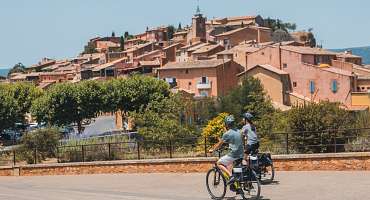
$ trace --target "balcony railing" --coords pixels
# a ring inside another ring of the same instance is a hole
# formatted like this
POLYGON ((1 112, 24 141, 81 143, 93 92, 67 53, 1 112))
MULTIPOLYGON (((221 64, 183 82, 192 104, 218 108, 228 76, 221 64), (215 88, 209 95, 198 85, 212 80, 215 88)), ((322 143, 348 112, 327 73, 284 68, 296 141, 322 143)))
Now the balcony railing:
POLYGON ((197 84, 197 89, 211 89, 212 87, 211 83, 210 82, 206 83, 201 83, 201 82, 197 84))

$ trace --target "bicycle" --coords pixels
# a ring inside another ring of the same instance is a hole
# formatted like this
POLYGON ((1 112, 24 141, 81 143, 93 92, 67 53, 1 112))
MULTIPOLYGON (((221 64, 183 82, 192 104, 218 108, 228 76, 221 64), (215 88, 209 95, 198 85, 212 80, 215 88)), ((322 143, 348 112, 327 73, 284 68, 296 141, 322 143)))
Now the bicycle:
MULTIPOLYGON (((261 185, 259 180, 255 172, 251 167, 247 165, 243 165, 243 157, 234 162, 232 175, 235 177, 235 183, 230 185, 230 190, 240 195, 243 199, 247 199, 246 196, 250 196, 249 200, 250 199, 256 200, 260 198, 261 189, 261 185)), ((227 182, 229 181, 230 177, 219 168, 215 162, 214 167, 207 172, 206 179, 206 184, 208 192, 213 199, 222 199, 225 197, 227 189, 227 182), (218 190, 219 188, 219 193, 213 190, 218 190)), ((221 157, 221 150, 217 150, 219 157, 221 157)))
POLYGON ((261 183, 266 184, 272 183, 275 177, 275 171, 273 163, 273 161, 270 154, 264 153, 259 153, 258 150, 249 155, 249 163, 256 173, 261 183))

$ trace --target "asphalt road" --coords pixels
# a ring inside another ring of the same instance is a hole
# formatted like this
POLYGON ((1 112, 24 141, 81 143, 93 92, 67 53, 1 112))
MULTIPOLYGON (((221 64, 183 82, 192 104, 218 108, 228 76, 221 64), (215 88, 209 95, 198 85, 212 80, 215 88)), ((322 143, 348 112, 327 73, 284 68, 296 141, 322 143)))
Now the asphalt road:
MULTIPOLYGON (((60 176, 38 177, 0 177, 0 200, 205 200, 210 199, 205 187, 205 174, 121 174, 119 175, 100 175, 78 176, 60 176)), ((370 199, 370 172, 278 172, 276 183, 269 185, 263 185, 262 190, 263 200, 330 200, 365 200, 370 199)), ((229 198, 234 199, 232 194, 228 194, 229 198)))

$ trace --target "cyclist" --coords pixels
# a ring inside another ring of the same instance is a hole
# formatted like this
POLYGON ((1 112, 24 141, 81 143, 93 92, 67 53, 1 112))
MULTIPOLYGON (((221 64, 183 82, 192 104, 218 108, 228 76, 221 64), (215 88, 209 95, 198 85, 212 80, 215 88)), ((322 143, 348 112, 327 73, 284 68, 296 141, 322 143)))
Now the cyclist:
POLYGON ((222 138, 220 138, 218 143, 210 150, 211 154, 214 150, 221 148, 224 143, 228 143, 229 145, 230 152, 226 155, 222 157, 218 160, 217 165, 220 169, 230 177, 228 184, 231 184, 235 182, 235 178, 232 175, 231 169, 233 165, 233 162, 244 157, 243 137, 241 136, 243 135, 234 128, 235 121, 234 117, 231 115, 225 118, 224 122, 226 127, 226 131, 223 135, 222 138))
POLYGON ((247 142, 246 149, 245 153, 249 155, 251 153, 256 153, 259 147, 259 140, 257 134, 256 128, 254 124, 253 125, 253 120, 254 116, 250 113, 245 113, 243 114, 244 124, 245 124, 242 129, 242 132, 247 139, 247 142))

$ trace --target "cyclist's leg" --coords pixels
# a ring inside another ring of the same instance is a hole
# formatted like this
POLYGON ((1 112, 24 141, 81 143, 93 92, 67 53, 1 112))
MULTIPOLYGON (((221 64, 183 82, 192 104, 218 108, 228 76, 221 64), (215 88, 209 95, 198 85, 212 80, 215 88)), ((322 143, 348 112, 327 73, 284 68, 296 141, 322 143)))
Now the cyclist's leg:
POLYGON ((229 170, 229 167, 232 166, 233 163, 235 159, 227 155, 226 155, 222 157, 218 160, 217 165, 220 169, 228 175, 228 177, 229 179, 232 175, 231 170, 229 170))

